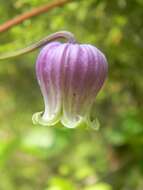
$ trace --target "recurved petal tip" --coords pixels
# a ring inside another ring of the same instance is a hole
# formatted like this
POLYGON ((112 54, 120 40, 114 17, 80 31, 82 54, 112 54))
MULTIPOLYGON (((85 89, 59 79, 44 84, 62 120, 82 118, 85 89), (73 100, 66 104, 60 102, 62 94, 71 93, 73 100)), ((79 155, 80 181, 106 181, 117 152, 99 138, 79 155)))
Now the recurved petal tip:
POLYGON ((36 124, 34 125, 39 124, 45 126, 52 126, 58 123, 60 119, 60 117, 58 116, 56 116, 52 118, 48 118, 44 117, 44 116, 43 112, 38 112, 34 114, 33 113, 32 120, 33 124, 36 124))
POLYGON ((63 117, 61 118, 61 122, 63 125, 64 126, 68 128, 74 128, 84 126, 86 125, 86 123, 83 117, 76 115, 78 116, 67 118, 69 117, 63 117))

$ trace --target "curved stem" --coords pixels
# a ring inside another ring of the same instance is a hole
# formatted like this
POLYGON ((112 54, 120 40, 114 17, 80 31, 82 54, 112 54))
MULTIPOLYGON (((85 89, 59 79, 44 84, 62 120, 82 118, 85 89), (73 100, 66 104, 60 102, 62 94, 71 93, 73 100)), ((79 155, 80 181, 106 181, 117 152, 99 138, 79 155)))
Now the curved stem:
POLYGON ((0 60, 2 60, 10 58, 19 56, 33 51, 45 45, 50 42, 60 38, 64 38, 67 39, 69 43, 76 43, 76 41, 73 34, 71 32, 65 31, 61 31, 54 33, 50 35, 35 43, 25 48, 9 53, 2 55, 0 55, 0 60))

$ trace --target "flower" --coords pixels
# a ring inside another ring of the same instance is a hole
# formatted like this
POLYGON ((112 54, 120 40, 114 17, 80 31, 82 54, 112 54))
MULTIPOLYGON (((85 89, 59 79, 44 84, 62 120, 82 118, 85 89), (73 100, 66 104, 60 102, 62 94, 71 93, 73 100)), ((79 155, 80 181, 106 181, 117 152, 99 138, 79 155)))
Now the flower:
POLYGON ((66 127, 70 128, 74 128, 82 125, 89 126, 93 124, 90 118, 91 110, 93 104, 95 100, 97 94, 101 88, 107 76, 107 72, 108 68, 107 61, 104 55, 100 50, 93 46, 88 44, 69 43, 51 42, 42 49, 38 57, 36 64, 36 73, 43 97, 44 98, 45 110, 44 112, 39 112, 33 115, 33 119, 34 123, 38 123, 42 125, 52 126, 60 122, 66 127))

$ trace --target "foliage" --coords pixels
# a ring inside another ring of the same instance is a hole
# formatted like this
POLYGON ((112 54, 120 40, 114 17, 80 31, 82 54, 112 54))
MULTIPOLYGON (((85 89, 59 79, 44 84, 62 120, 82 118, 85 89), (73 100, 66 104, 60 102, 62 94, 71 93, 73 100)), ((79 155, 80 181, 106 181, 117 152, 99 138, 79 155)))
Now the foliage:
MULTIPOLYGON (((80 43, 90 43, 95 45, 103 51, 107 56, 109 64, 109 75, 108 80, 101 92, 98 96, 93 111, 93 117, 98 117, 101 128, 98 132, 92 129, 66 129, 61 126, 52 127, 50 128, 38 126, 33 126, 31 119, 32 114, 43 109, 43 102, 36 79, 34 66, 37 54, 36 52, 13 59, 0 62, 0 178, 1 179, 0 186, 0 190, 34 190, 32 189, 42 190, 143 190, 143 120, 142 115, 143 111, 142 100, 143 85, 142 74, 143 69, 142 67, 143 31, 142 27, 143 9, 143 0, 99 0, 78 0, 68 4, 61 8, 56 8, 49 12, 31 19, 27 20, 22 24, 14 27, 10 30, 0 35, 0 54, 12 51, 26 46, 53 32, 61 30, 68 30, 74 33, 80 43)), ((1 17, 0 24, 11 18, 32 8, 47 3, 47 0, 11 0, 7 1, 1 0, 0 13, 1 17)))

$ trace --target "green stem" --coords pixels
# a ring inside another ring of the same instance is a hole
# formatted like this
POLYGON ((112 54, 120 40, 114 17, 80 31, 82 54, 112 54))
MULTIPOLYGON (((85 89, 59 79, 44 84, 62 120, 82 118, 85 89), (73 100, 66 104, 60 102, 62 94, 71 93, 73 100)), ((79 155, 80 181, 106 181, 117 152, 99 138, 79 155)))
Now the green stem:
POLYGON ((27 53, 31 52, 39 48, 40 48, 50 42, 60 38, 64 38, 68 40, 69 43, 75 43, 76 41, 73 34, 71 32, 65 31, 60 31, 55 33, 54 33, 50 35, 35 43, 25 48, 19 50, 13 51, 15 52, 8 53, 1 55, 0 56, 0 60, 3 60, 15 57, 26 54, 27 53))

